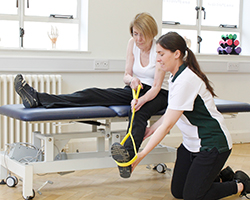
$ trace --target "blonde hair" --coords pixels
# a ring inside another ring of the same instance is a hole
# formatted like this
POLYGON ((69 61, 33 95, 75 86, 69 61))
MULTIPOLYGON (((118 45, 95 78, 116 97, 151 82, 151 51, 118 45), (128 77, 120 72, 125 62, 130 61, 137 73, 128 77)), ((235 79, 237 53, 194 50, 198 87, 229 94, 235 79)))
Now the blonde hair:
POLYGON ((148 13, 143 12, 136 15, 134 19, 130 24, 130 32, 132 37, 133 35, 133 27, 134 27, 141 31, 146 40, 149 39, 153 39, 158 33, 158 29, 157 24, 154 18, 148 13))

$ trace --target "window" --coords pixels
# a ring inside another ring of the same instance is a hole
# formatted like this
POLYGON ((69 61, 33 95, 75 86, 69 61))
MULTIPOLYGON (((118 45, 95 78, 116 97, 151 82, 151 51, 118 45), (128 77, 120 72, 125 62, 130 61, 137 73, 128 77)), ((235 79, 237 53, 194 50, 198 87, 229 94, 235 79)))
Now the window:
POLYGON ((163 13, 162 17, 163 25, 162 34, 171 31, 175 31, 184 37, 188 38, 191 42, 191 47, 192 51, 196 53, 209 54, 218 54, 217 49, 220 45, 221 36, 224 35, 236 34, 239 41, 241 36, 241 20, 242 0, 174 0, 163 0, 163 13))
POLYGON ((87 22, 88 0, 7 0, 0 0, 0 48, 6 48, 35 49, 42 50, 46 49, 69 50, 80 50, 87 51, 87 22))

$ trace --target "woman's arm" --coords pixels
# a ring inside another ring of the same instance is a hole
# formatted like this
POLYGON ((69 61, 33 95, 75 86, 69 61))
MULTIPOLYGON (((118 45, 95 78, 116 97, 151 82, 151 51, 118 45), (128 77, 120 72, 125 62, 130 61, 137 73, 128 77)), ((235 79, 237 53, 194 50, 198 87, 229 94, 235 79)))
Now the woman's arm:
POLYGON ((155 122, 152 126, 146 128, 145 134, 143 140, 144 140, 153 134, 155 131, 161 124, 163 120, 165 115, 162 115, 160 119, 155 122))
POLYGON ((126 60, 125 72, 124 75, 123 80, 126 85, 129 85, 131 78, 132 80, 133 74, 133 65, 134 61, 133 48, 134 39, 132 38, 131 38, 128 43, 127 49, 126 60))
POLYGON ((139 84, 141 87, 143 87, 139 79, 135 77, 133 77, 133 73, 134 57, 133 52, 134 40, 135 39, 131 38, 128 43, 127 49, 126 62, 125 72, 124 75, 123 80, 125 84, 130 86, 133 89, 137 89, 139 84))
POLYGON ((160 68, 159 63, 156 63, 156 66, 154 78, 154 82, 150 90, 149 90, 142 96, 137 100, 132 100, 131 105, 132 109, 134 105, 136 111, 138 111, 146 102, 150 101, 155 98, 161 89, 161 87, 165 77, 165 72, 160 68))
MULTIPOLYGON (((135 168, 145 156, 157 146, 171 129, 182 115, 183 111, 182 111, 167 109, 166 113, 163 116, 160 120, 161 124, 160 125, 152 135, 150 139, 144 149, 139 153, 138 152, 138 157, 136 161, 132 164, 132 170, 136 169, 135 168)), ((154 128, 159 124, 158 120, 155 124, 154 128)))

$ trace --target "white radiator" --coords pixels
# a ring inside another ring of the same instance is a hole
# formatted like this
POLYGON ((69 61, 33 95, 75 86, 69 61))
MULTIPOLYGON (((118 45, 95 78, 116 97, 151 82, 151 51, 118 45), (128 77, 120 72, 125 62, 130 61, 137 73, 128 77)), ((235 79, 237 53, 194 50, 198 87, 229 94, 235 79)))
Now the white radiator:
MULTIPOLYGON (((48 133, 56 133, 60 132, 60 126, 55 126, 51 123, 45 123, 33 124, 17 120, 1 115, 0 118, 0 150, 6 149, 5 144, 9 144, 17 142, 27 142, 32 143, 32 131, 40 131, 45 134, 48 133)), ((53 94, 61 94, 61 75, 31 75, 23 75, 26 81, 38 91, 41 92, 45 92, 53 94)), ((0 75, 0 106, 10 104, 21 104, 22 102, 19 96, 15 91, 14 86, 14 81, 15 75, 0 75)))

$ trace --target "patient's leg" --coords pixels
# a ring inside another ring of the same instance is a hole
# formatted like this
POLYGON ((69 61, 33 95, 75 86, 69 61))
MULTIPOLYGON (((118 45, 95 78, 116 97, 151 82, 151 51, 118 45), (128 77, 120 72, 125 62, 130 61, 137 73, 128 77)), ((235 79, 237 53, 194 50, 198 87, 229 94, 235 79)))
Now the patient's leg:
POLYGON ((71 107, 92 106, 101 106, 122 105, 130 105, 130 103, 132 99, 132 95, 131 88, 127 86, 124 88, 110 88, 106 89, 94 88, 90 88, 75 92, 71 94, 54 95, 46 93, 38 93, 38 97, 42 105, 47 108, 60 107, 71 107))
MULTIPOLYGON (((151 118, 151 116, 155 114, 159 111, 167 107, 167 100, 168 92, 165 90, 161 90, 161 92, 152 100, 148 102, 140 108, 140 110, 135 113, 132 130, 132 134, 136 144, 136 147, 137 151, 138 151, 142 143, 144 137, 145 131, 147 125, 147 121, 151 118)), ((129 152, 131 158, 133 158, 135 154, 134 151, 133 145, 130 136, 125 143, 124 145, 125 147, 129 152)))
POLYGON ((48 108, 63 107, 71 107, 94 106, 99 106, 122 105, 130 105, 132 98, 132 94, 131 87, 127 86, 123 88, 110 88, 106 89, 94 88, 90 88, 79 91, 69 94, 56 95, 45 93, 40 93, 38 92, 26 82, 21 74, 18 74, 15 78, 14 83, 16 92, 20 95, 24 105, 27 108, 32 108, 36 107, 41 106, 48 108))
POLYGON ((20 74, 19 74, 15 77, 14 82, 15 90, 20 96, 23 102, 23 105, 27 108, 31 108, 38 107, 39 105, 39 101, 37 96, 37 92, 33 87, 29 86, 29 84, 24 80, 22 75, 20 74))
MULTIPOLYGON (((140 147, 144 137, 145 131, 147 125, 147 121, 151 118, 150 117, 159 111, 167 107, 167 100, 168 92, 164 90, 160 90, 162 91, 157 95, 157 97, 149 102, 148 102, 140 108, 140 110, 136 112, 134 117, 132 129, 132 133, 136 146, 136 150, 138 151, 140 147)), ((125 146, 122 146, 118 143, 114 143, 111 147, 111 154, 113 158, 114 159, 119 162, 127 162, 131 160, 134 156, 135 154, 133 144, 130 136, 126 141, 124 145, 125 146), (129 157, 126 155, 129 154, 129 157)), ((120 174, 121 177, 125 178, 129 178, 131 173, 131 166, 124 167, 118 166, 120 174)), ((128 128, 128 130, 130 126, 130 122, 128 128)))

